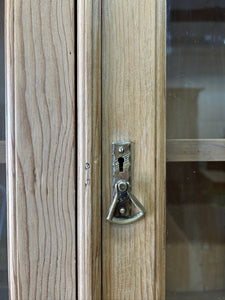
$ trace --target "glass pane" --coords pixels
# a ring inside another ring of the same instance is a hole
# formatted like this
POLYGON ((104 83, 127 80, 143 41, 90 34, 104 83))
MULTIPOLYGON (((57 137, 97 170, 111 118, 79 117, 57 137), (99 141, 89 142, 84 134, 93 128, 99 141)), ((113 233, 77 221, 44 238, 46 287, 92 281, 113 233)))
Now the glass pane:
MULTIPOLYGON (((0 160, 0 299, 4 300, 8 299, 8 284, 7 263, 7 230, 6 207, 6 171, 5 164, 0 160)), ((5 141, 5 88, 4 90, 5 85, 4 74, 4 1, 0 0, 0 141, 5 141)))
POLYGON ((225 1, 217 0, 167 0, 167 65, 167 138, 174 139, 215 138, 225 138, 225 102, 224 98, 225 92, 225 1))
POLYGON ((225 138, 225 1, 215 0, 167 0, 167 139, 178 139, 173 145, 173 160, 167 163, 167 236, 166 259, 166 300, 225 300, 225 162, 220 161, 225 159, 225 151, 223 139, 225 138), (204 143, 201 139, 217 139, 218 145, 214 142, 204 143), (195 161, 205 156, 209 160, 218 160, 201 162, 195 161), (183 141, 179 139, 194 139, 194 143, 189 140, 183 141), (217 147, 224 153, 220 152, 218 157, 217 147))

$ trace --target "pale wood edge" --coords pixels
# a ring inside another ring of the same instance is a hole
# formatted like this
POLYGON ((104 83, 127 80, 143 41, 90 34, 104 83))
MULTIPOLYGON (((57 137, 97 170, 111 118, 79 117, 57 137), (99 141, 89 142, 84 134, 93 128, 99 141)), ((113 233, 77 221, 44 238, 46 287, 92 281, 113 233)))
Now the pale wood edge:
POLYGON ((101 299, 101 0, 89 1, 78 0, 77 4, 78 36, 77 48, 78 72, 77 90, 78 94, 77 101, 77 125, 78 131, 77 136, 78 140, 77 159, 77 235, 78 285, 78 300, 101 299))
POLYGON ((18 299, 17 266, 17 246, 16 213, 15 172, 15 94, 14 71, 14 0, 9 0, 5 2, 5 70, 6 92, 6 167, 7 189, 7 197, 8 235, 8 273, 9 295, 10 299, 18 299))
POLYGON ((203 161, 225 161, 225 139, 167 139, 167 162, 177 162, 203 161))
POLYGON ((6 144, 5 146, 5 141, 0 141, 0 164, 5 164, 6 162, 6 153, 5 148, 6 144))
POLYGON ((165 260, 166 238, 166 165, 166 0, 160 0, 156 2, 156 136, 156 208, 156 244, 155 255, 156 259, 155 266, 156 273, 155 296, 156 300, 165 300, 165 260))

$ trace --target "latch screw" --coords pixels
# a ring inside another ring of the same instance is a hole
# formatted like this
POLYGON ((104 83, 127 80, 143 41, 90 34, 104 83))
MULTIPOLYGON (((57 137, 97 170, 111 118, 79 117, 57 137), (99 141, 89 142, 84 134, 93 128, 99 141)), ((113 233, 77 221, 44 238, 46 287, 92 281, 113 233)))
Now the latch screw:
POLYGON ((121 180, 121 181, 118 182, 118 188, 120 192, 125 192, 127 189, 127 183, 126 182, 121 180))
POLYGON ((120 214, 124 214, 126 211, 124 207, 121 207, 119 211, 120 211, 120 214))
POLYGON ((118 152, 121 153, 125 152, 124 151, 124 147, 122 146, 121 146, 118 148, 118 152))

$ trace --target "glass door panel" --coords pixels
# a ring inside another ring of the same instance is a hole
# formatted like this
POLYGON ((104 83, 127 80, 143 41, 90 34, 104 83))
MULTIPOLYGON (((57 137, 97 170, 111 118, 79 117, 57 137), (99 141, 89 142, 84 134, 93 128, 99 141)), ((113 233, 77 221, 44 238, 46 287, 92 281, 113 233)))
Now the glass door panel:
POLYGON ((6 205, 6 178, 5 155, 5 93, 4 58, 4 1, 0 0, 0 299, 4 300, 8 299, 8 284, 7 261, 7 228, 6 205))
POLYGON ((167 227, 166 234, 167 238, 166 257, 166 300, 208 299, 213 300, 225 299, 225 2, 217 0, 167 0, 167 158, 167 227))

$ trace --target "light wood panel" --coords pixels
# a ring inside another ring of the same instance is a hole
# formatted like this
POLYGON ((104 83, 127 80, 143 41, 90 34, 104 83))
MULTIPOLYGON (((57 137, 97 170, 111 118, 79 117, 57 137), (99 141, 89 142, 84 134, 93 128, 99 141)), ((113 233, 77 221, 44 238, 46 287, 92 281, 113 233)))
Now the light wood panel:
POLYGON ((102 5, 102 103, 103 110, 102 115, 102 149, 103 153, 102 168, 102 203, 103 207, 102 222, 102 277, 103 299, 155 299, 155 160, 155 39, 155 1, 144 0, 119 1, 103 0, 102 5), (145 207, 147 212, 145 218, 133 224, 125 226, 111 224, 106 221, 106 217, 112 198, 111 142, 128 141, 133 141, 132 175, 132 191, 145 207))
POLYGON ((225 161, 225 139, 167 139, 167 161, 225 161))
POLYGON ((8 198, 9 282, 11 299, 76 299, 75 258, 75 147, 74 143, 75 131, 74 59, 74 2, 69 0, 62 1, 58 0, 53 2, 24 0, 15 1, 11 0, 6 2, 6 44, 7 100, 7 164, 8 198))
POLYGON ((0 164, 4 164, 6 161, 6 156, 5 145, 5 141, 0 141, 0 164))
POLYGON ((17 250, 17 225, 16 202, 16 187, 15 164, 15 92, 14 73, 15 73, 14 62, 14 0, 9 0, 5 6, 5 50, 5 60, 6 100, 6 139, 7 157, 6 170, 7 186, 7 218, 8 262, 8 282, 10 299, 18 299, 18 281, 17 250))
POLYGON ((166 238, 166 186, 166 0, 156 0, 156 50, 156 103, 156 213, 156 254, 156 269, 155 276, 156 300, 165 300, 165 260, 166 238))
POLYGON ((78 112, 78 171, 77 175, 78 189, 77 206, 78 226, 78 248, 78 300, 101 299, 101 0, 88 1, 79 0, 77 9, 78 13, 78 98, 77 102, 78 112))

